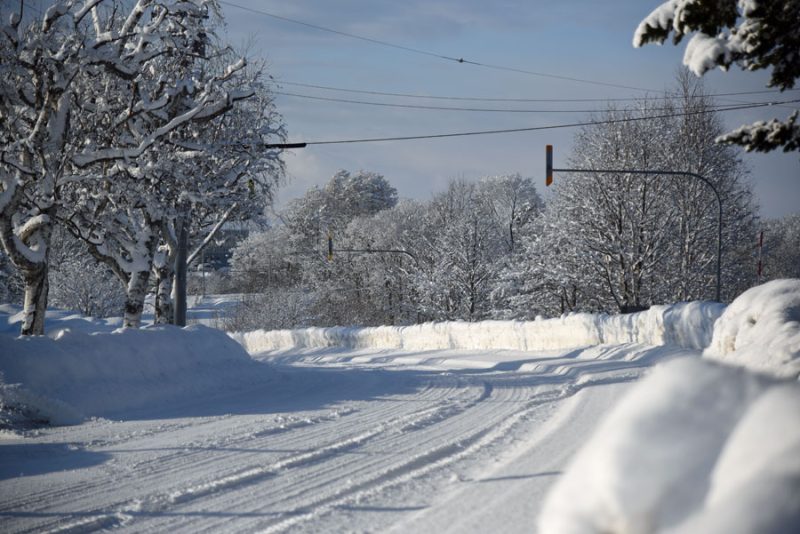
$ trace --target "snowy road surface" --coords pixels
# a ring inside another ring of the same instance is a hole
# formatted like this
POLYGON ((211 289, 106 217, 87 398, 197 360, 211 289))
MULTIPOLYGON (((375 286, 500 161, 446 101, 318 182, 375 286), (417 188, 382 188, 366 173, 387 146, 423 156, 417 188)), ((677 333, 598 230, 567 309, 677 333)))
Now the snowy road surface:
POLYGON ((257 531, 262 532, 378 531, 417 532, 531 532, 544 495, 602 416, 642 372, 664 358, 690 353, 684 349, 630 344, 602 346, 562 353, 533 354, 508 351, 350 352, 327 350, 264 354, 265 380, 261 385, 186 404, 127 414, 119 421, 97 419, 78 426, 50 428, 0 441, 0 523, 4 532, 81 532, 122 526, 137 532, 257 531))

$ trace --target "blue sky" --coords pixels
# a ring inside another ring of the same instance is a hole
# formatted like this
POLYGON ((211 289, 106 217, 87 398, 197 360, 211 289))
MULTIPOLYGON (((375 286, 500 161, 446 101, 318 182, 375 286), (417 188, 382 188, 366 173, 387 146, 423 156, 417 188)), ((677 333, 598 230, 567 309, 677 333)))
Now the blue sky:
MULTIPOLYGON (((409 0, 402 2, 359 0, 326 1, 322 0, 233 0, 236 4, 338 30, 450 56, 545 73, 660 91, 670 87, 683 55, 683 45, 649 46, 635 50, 631 44, 634 28, 660 1, 622 0, 599 3, 592 1, 537 1, 409 0)), ((642 96, 645 92, 488 69, 397 50, 277 20, 223 3, 228 40, 237 45, 249 43, 251 54, 264 57, 275 80, 356 89, 420 94, 515 98, 618 98, 642 96)), ((279 203, 302 194, 310 186, 326 182, 338 169, 366 169, 384 174, 404 197, 424 199, 443 189, 451 178, 477 179, 481 176, 516 172, 539 179, 543 173, 545 144, 554 144, 557 166, 570 154, 574 129, 450 139, 366 144, 314 146, 286 155, 291 182, 278 193, 279 203)), ((291 139, 309 141, 526 127, 573 122, 587 117, 580 114, 506 114, 396 109, 313 101, 278 94, 277 104, 286 121, 291 139)), ((800 212, 800 156, 793 154, 752 155, 740 153, 752 172, 751 179, 764 217, 800 212)), ((744 73, 734 69, 727 73, 716 71, 703 77, 709 93, 765 90, 767 73, 744 73)), ((284 85, 279 91, 319 96, 399 103, 460 105, 455 102, 433 102, 349 94, 284 85)), ((789 116, 789 108, 727 112, 723 118, 728 127, 775 116, 789 116)), ((519 104, 526 109, 592 109, 604 106, 598 103, 566 104, 519 104)), ((737 100, 769 100, 773 96, 752 95, 737 100)), ((785 93, 779 97, 797 97, 800 93, 785 93)), ((488 107, 510 107, 501 102, 488 107)), ((465 103, 485 107, 488 103, 465 103)))
MULTIPOLYGON (((234 4, 346 32, 448 56, 560 76, 652 90, 651 96, 673 86, 676 69, 680 68, 685 44, 633 48, 631 42, 636 25, 662 0, 547 0, 406 0, 402 3, 379 0, 220 0, 226 23, 221 37, 268 62, 268 74, 276 79, 276 91, 316 96, 411 104, 492 107, 515 107, 507 103, 426 101, 342 93, 300 87, 280 82, 296 82, 362 90, 470 97, 513 98, 624 98, 644 96, 643 91, 488 69, 390 48, 313 29, 244 10, 234 4)), ((575 128, 500 135, 384 143, 314 146, 286 153, 289 181, 277 194, 279 205, 328 180, 338 169, 375 171, 384 175, 404 197, 424 199, 443 189, 451 178, 477 179, 489 175, 517 173, 543 181, 545 144, 555 145, 555 165, 562 165, 570 153, 575 128)), ((276 94, 276 103, 286 122, 291 142, 414 135, 554 125, 586 120, 589 114, 563 113, 510 114, 400 109, 325 102, 276 94)), ((741 150, 763 217, 776 217, 800 212, 800 153, 748 154, 741 150)), ((715 70, 702 77, 709 94, 766 90, 768 72, 742 72, 734 66, 728 73, 715 70)), ((729 129, 754 121, 789 116, 791 107, 726 112, 721 116, 729 129)), ((523 109, 597 109, 605 106, 599 103, 517 103, 523 109)), ((781 94, 740 96, 718 104, 800 98, 800 90, 781 94)), ((27 0, 26 5, 46 5, 50 0, 27 0)))

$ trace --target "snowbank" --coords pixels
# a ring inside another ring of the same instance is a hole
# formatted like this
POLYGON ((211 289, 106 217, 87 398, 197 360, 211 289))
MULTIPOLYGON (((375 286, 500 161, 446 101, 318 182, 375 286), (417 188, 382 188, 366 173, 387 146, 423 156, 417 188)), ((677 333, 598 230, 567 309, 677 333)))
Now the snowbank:
POLYGON ((711 343, 703 356, 738 365, 742 365, 756 371, 791 377, 800 376, 800 279, 788 279, 772 281, 744 292, 727 308, 716 325, 711 343))
POLYGON ((219 391, 263 375, 264 366, 252 360, 243 348, 222 332, 199 325, 182 328, 167 326, 135 330, 91 333, 61 329, 51 338, 43 336, 29 337, 0 336, 0 404, 4 411, 26 412, 28 418, 47 420, 55 424, 78 423, 84 416, 114 416, 129 410, 156 407, 167 402, 187 401, 197 396, 219 391))
POLYGON ((674 345, 700 350, 707 346, 711 339, 714 322, 724 310, 724 305, 708 302, 693 302, 664 306, 655 306, 644 312, 626 315, 584 314, 570 314, 560 318, 534 321, 488 321, 473 323, 455 322, 429 323, 404 327, 375 327, 367 328, 343 327, 269 331, 260 330, 251 332, 230 334, 252 354, 266 351, 299 348, 338 347, 356 349, 439 350, 446 349, 495 350, 501 349, 527 351, 555 350, 609 343, 641 343, 653 345, 674 345))
POLYGON ((574 534, 679 532, 684 533, 773 533, 800 532, 800 384, 786 382, 714 362, 687 358, 667 363, 639 382, 600 426, 550 492, 539 520, 540 534, 574 534))
POLYGON ((539 520, 540 534, 675 533, 769 533, 800 532, 800 384, 796 380, 800 366, 800 280, 779 280, 751 289, 735 300, 716 322, 712 341, 702 359, 679 359, 659 367, 635 386, 600 426, 550 492, 539 520))
MULTIPOLYGON (((59 330, 67 328, 74 331, 93 332, 110 332, 122 326, 122 317, 100 319, 84 316, 76 312, 56 309, 48 309, 46 313, 46 332, 55 334, 59 330)), ((24 316, 20 306, 9 304, 0 304, 0 334, 19 335, 22 321, 24 316)))

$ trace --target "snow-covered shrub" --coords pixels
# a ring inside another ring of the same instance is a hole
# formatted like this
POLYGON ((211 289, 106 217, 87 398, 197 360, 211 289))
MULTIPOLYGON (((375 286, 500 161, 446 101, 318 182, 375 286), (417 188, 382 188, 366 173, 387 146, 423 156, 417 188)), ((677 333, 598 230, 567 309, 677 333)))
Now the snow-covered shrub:
POLYGON ((308 324, 307 310, 313 297, 304 293, 291 288, 270 289, 263 293, 251 294, 244 294, 241 301, 224 317, 220 319, 218 327, 226 331, 237 332, 261 329, 273 330, 289 328, 296 325, 308 324))
POLYGON ((121 315, 125 299, 125 288, 108 268, 93 258, 85 245, 61 229, 55 231, 51 248, 51 265, 49 271, 49 306, 76 311, 86 316, 102 318, 121 315))

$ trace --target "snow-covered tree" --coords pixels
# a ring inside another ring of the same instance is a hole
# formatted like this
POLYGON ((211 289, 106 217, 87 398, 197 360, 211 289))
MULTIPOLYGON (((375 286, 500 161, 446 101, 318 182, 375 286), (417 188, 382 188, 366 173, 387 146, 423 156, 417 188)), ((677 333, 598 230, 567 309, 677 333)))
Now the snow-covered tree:
POLYGON ((586 261, 586 252, 574 244, 572 235, 562 230, 569 222, 569 214, 562 211, 560 206, 556 203, 547 205, 541 216, 534 225, 534 231, 523 236, 515 252, 501 272, 497 283, 492 291, 493 313, 495 318, 531 320, 540 315, 555 316, 573 311, 598 311, 604 308, 597 298, 604 293, 602 281, 591 268, 591 264, 586 261))
POLYGON ((49 302, 52 306, 68 310, 74 310, 91 317, 103 317, 118 316, 125 299, 124 287, 108 268, 91 256, 84 243, 78 240, 60 227, 56 227, 51 247, 49 277, 49 285, 50 289, 49 302))
POLYGON ((196 85, 192 79, 172 77, 173 71, 158 70, 156 63, 168 57, 179 61, 197 56, 206 34, 205 21, 215 2, 203 0, 139 0, 131 3, 120 0, 55 0, 40 18, 23 16, 24 1, 15 6, 5 2, 0 11, 0 63, 4 66, 0 84, 0 241, 14 265, 23 273, 26 283, 23 334, 43 334, 48 289, 47 280, 49 246, 54 225, 62 205, 62 189, 93 181, 98 176, 114 176, 117 172, 105 172, 110 167, 123 166, 140 157, 171 132, 192 121, 209 119, 228 110, 235 101, 250 95, 226 91, 221 84, 245 66, 239 61, 203 84, 196 85), (177 113, 170 113, 187 92, 192 93, 192 102, 177 113))
MULTIPOLYGON (((532 244, 547 256, 554 251, 567 255, 562 259, 550 257, 539 276, 540 285, 559 296, 562 308, 635 310, 654 303, 713 297, 718 219, 716 196, 707 183, 684 176, 599 173, 567 175, 556 181, 555 196, 548 207, 543 236, 532 244)), ((657 169, 692 172, 704 176, 721 197, 723 210, 723 298, 736 294, 744 283, 739 255, 745 250, 753 233, 754 208, 741 164, 729 147, 713 143, 721 126, 712 113, 698 113, 686 116, 670 116, 663 109, 699 111, 711 107, 700 86, 690 83, 681 85, 679 95, 668 101, 643 100, 635 110, 609 110, 603 118, 624 119, 656 114, 650 109, 658 105, 665 118, 617 122, 584 127, 576 136, 575 149, 570 161, 571 168, 648 170, 657 169)))
POLYGON ((295 244, 298 250, 309 251, 324 248, 328 232, 338 241, 338 234, 356 217, 375 214, 379 211, 393 207, 397 202, 397 191, 381 174, 361 170, 354 173, 340 169, 323 188, 312 188, 302 197, 291 202, 283 214, 284 219, 295 237, 295 244))
MULTIPOLYGON (((735 63, 746 70, 772 69, 769 87, 776 87, 782 90, 793 88, 800 72, 800 4, 797 0, 668 0, 651 12, 637 27, 633 40, 634 47, 639 47, 650 42, 663 43, 672 32, 675 45, 687 35, 694 32, 686 47, 683 61, 698 77, 717 66, 725 70, 735 63)), ((742 145, 746 149, 766 152, 782 146, 785 151, 800 150, 800 135, 799 112, 795 111, 785 122, 776 119, 766 122, 760 121, 719 137, 720 142, 742 145)))
POLYGON ((420 228, 419 219, 420 205, 412 201, 402 201, 392 208, 382 210, 372 215, 357 217, 346 228, 339 241, 339 251, 335 251, 333 261, 326 262, 324 271, 330 282, 318 286, 316 307, 320 315, 332 318, 337 317, 334 323, 375 325, 390 324, 408 324, 416 322, 419 296, 413 283, 413 276, 418 266, 415 250, 415 237, 420 228))
MULTIPOLYGON (((738 269, 742 255, 750 255, 751 237, 755 230, 755 208, 752 193, 746 178, 746 171, 734 147, 713 142, 724 130, 720 117, 708 111, 714 107, 713 101, 706 95, 702 82, 683 69, 677 73, 677 89, 672 95, 675 107, 687 113, 675 120, 673 132, 667 141, 672 169, 694 172, 708 179, 720 194, 723 206, 723 299, 732 299, 749 286, 738 269)), ((716 248, 718 215, 713 208, 716 201, 707 184, 687 177, 677 177, 673 182, 670 197, 677 214, 671 245, 675 250, 673 257, 666 269, 671 282, 661 299, 670 302, 711 297, 709 275, 716 262, 716 248)))
POLYGON ((171 153, 190 155, 188 181, 182 185, 181 195, 171 197, 173 201, 162 217, 163 244, 162 253, 156 256, 155 266, 157 286, 156 322, 172 322, 172 300, 176 288, 173 283, 177 269, 178 247, 181 232, 186 231, 191 250, 186 259, 187 265, 195 263, 201 256, 202 252, 226 224, 236 221, 245 221, 262 216, 266 207, 271 205, 275 190, 284 178, 284 165, 278 149, 266 149, 264 145, 285 141, 285 129, 282 119, 276 112, 272 96, 260 80, 264 65, 246 70, 237 82, 240 90, 253 90, 253 97, 239 103, 224 115, 206 124, 191 124, 189 134, 175 139, 165 138, 171 153))
POLYGON ((493 212, 487 196, 483 194, 485 186, 461 180, 453 180, 446 191, 435 196, 423 216, 424 228, 420 235, 417 247, 420 266, 416 281, 421 299, 422 313, 432 318, 440 320, 477 320, 491 316, 489 296, 495 279, 502 264, 502 258, 508 253, 507 226, 496 224, 492 217, 493 212))
MULTIPOLYGON (((555 195, 549 208, 560 216, 561 225, 558 229, 577 247, 595 277, 603 281, 608 306, 624 311, 638 309, 654 300, 654 276, 660 273, 676 214, 663 200, 669 194, 670 182, 662 176, 648 176, 614 173, 568 175, 555 183, 555 195)), ((592 169, 637 169, 670 168, 663 140, 668 134, 668 124, 656 121, 631 121, 606 124, 582 128, 576 135, 573 155, 569 158, 569 167, 592 169)), ((640 110, 610 110, 604 118, 615 120, 647 115, 652 102, 645 102, 640 110)))
POLYGON ((266 292, 276 287, 293 287, 309 296, 310 316, 318 325, 353 324, 410 324, 422 321, 454 319, 474 320, 495 316, 490 298, 500 271, 509 261, 519 242, 529 235, 542 203, 531 180, 515 175, 487 177, 477 182, 453 181, 447 190, 427 202, 405 200, 396 204, 396 191, 381 176, 371 173, 354 174, 340 172, 324 187, 310 189, 304 197, 291 203, 283 216, 286 225, 248 239, 236 250, 232 264, 234 272, 241 272, 242 288, 266 292), (327 259, 326 239, 328 230, 333 235, 333 261, 327 259))
POLYGON ((765 221, 764 228, 763 276, 765 280, 783 278, 800 278, 800 214, 793 214, 781 218, 765 221))
POLYGON ((0 246, 0 302, 19 304, 23 303, 25 284, 20 272, 14 266, 0 246))
POLYGON ((541 212, 543 208, 543 203, 531 178, 524 178, 519 174, 511 174, 483 178, 478 185, 478 194, 482 199, 488 214, 497 227, 505 243, 508 254, 513 254, 521 233, 541 212))
MULTIPOLYGON (((210 33, 199 33, 189 56, 166 56, 154 61, 157 69, 144 74, 138 82, 140 91, 150 92, 165 83, 178 88, 171 104, 158 112, 160 120, 173 121, 197 105, 197 99, 210 90, 240 96, 219 112, 198 117, 171 130, 135 159, 124 160, 102 168, 103 173, 87 185, 64 187, 63 196, 70 201, 63 217, 73 233, 86 241, 93 255, 107 264, 127 287, 124 326, 138 327, 152 270, 156 275, 156 322, 172 322, 172 291, 181 234, 194 232, 194 252, 180 259, 191 264, 226 222, 260 213, 272 197, 273 189, 283 176, 283 166, 277 150, 263 148, 270 141, 284 139, 283 124, 275 112, 271 97, 260 83, 261 68, 249 69, 227 50, 211 41, 210 33)), ((194 22, 206 20, 195 16, 194 22)))
POLYGON ((280 225, 275 225, 264 231, 251 233, 234 247, 230 261, 230 270, 238 292, 247 293, 260 293, 270 289, 295 287, 300 280, 302 257, 291 250, 290 237, 287 227, 280 225))

